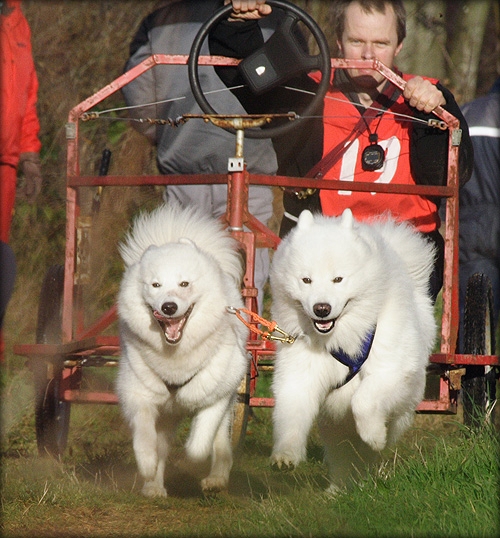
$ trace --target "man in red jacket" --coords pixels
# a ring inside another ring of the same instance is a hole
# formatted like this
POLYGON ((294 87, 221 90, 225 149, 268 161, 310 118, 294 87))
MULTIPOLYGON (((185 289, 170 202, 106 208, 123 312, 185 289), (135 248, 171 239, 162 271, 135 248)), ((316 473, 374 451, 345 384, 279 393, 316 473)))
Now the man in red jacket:
MULTIPOLYGON (((32 53, 30 28, 21 10, 20 1, 8 0, 0 3, 0 176, 0 248, 1 264, 0 297, 0 330, 2 325, 5 310, 12 291, 15 274, 15 262, 13 254, 8 244, 12 217, 15 201, 18 168, 24 177, 23 196, 32 203, 41 190, 42 180, 39 153, 41 145, 38 135, 40 127, 36 107, 38 84, 32 53)), ((3 355, 3 343, 0 335, 0 360, 3 355)))
MULTIPOLYGON (((472 171, 473 150, 466 122, 452 93, 435 79, 399 73, 394 64, 403 44, 406 33, 406 14, 403 0, 337 0, 332 4, 339 57, 356 60, 378 60, 402 76, 406 83, 404 90, 399 91, 381 75, 372 69, 334 69, 331 85, 324 99, 323 120, 321 127, 322 159, 307 173, 312 177, 326 181, 342 180, 356 182, 389 183, 439 185, 446 183, 448 149, 448 131, 430 127, 427 120, 435 118, 431 112, 440 105, 459 120, 462 133, 459 151, 459 179, 461 186, 469 179, 472 171)), ((324 215, 339 216, 347 206, 358 220, 365 220, 389 212, 396 220, 410 222, 437 247, 437 256, 430 284, 434 300, 442 286, 444 250, 444 241, 439 232, 438 199, 416 195, 400 195, 319 188, 296 192, 292 189, 286 190, 283 197, 284 215, 280 231, 281 238, 293 227, 302 209, 320 210, 324 215)), ((237 39, 229 31, 224 35, 219 27, 215 29, 218 41, 235 57, 246 57, 260 46, 253 19, 269 15, 273 8, 263 0, 225 0, 225 4, 232 3, 233 11, 230 20, 243 19, 232 24, 237 34, 244 34, 245 52, 237 39)), ((272 90, 260 96, 261 101, 268 100, 272 90)), ((295 109, 287 102, 287 110, 295 109)), ((311 140, 316 133, 311 132, 311 140)))

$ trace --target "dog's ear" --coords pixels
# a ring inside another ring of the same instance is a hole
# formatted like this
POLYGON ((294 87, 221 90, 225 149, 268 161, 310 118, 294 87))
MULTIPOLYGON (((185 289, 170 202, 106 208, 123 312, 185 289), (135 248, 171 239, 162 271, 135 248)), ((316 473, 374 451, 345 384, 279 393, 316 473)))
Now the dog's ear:
POLYGON ((147 253, 153 252, 159 248, 159 246, 154 244, 152 244, 144 251, 143 255, 147 253))
POLYGON ((300 214, 297 225, 299 229, 305 230, 309 229, 312 225, 314 221, 314 217, 312 213, 308 210, 303 210, 300 214))
POLYGON ((142 254, 140 260, 137 261, 141 264, 148 264, 151 258, 151 256, 154 256, 155 251, 157 251, 160 247, 154 244, 150 244, 142 254))
POLYGON ((342 227, 348 229, 352 229, 354 226, 354 218, 352 212, 349 208, 346 208, 343 212, 341 216, 341 223, 342 227))
POLYGON ((196 247, 196 245, 193 241, 188 238, 180 238, 178 242, 182 244, 189 245, 195 247, 196 247))

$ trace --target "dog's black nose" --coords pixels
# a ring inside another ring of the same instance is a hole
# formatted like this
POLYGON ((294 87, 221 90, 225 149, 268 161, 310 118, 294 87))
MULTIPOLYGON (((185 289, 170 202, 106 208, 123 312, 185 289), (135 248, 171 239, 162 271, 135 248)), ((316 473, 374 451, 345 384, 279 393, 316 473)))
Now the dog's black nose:
POLYGON ((177 304, 174 302, 165 302, 161 307, 162 312, 166 315, 170 316, 174 315, 178 308, 177 304))
POLYGON ((314 314, 320 318, 324 318, 328 316, 330 314, 331 310, 331 306, 327 303, 316 303, 313 308, 314 314))

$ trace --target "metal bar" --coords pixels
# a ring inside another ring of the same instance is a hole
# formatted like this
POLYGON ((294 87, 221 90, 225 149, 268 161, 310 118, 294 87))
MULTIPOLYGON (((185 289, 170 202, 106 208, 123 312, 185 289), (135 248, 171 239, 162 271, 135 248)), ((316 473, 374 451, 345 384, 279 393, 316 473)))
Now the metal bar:
POLYGON ((95 337, 96 339, 97 344, 101 346, 107 346, 118 347, 119 345, 119 337, 116 335, 109 335, 101 336, 103 335, 99 335, 95 337))
POLYGON ((448 186, 454 190, 453 195, 446 199, 445 239, 445 263, 444 268, 442 301, 443 299, 442 320, 441 347, 441 353, 451 353, 456 350, 459 322, 459 280, 458 276, 459 268, 458 250, 459 232, 458 159, 458 147, 452 145, 452 137, 450 132, 449 141, 448 186))
MULTIPOLYGON (((71 110, 69 114, 69 122, 75 121, 83 114, 111 95, 115 93, 127 84, 135 79, 148 70, 158 65, 187 65, 189 57, 188 55, 175 55, 155 54, 145 59, 141 63, 124 73, 109 84, 80 103, 71 110)), ((240 60, 218 56, 200 56, 198 61, 199 65, 236 66, 239 64, 240 60)))
MULTIPOLYGON (((265 185, 283 187, 312 188, 320 188, 326 190, 354 190, 364 192, 375 192, 399 194, 413 194, 425 196, 453 197, 454 189, 447 186, 432 186, 397 184, 383 184, 363 182, 353 182, 337 180, 329 181, 288 176, 249 174, 248 179, 249 184, 256 185, 265 185)), ((68 184, 73 187, 86 186, 125 186, 148 185, 209 184, 226 184, 228 179, 226 174, 187 174, 185 175, 121 176, 83 176, 68 178, 68 184)))
POLYGON ((453 415, 457 413, 457 409, 456 405, 448 402, 444 402, 439 400, 424 400, 417 406, 416 411, 418 413, 431 413, 448 414, 453 415))
POLYGON ((230 231, 243 231, 243 220, 244 216, 247 212, 247 206, 246 202, 248 194, 248 184, 246 180, 248 174, 246 170, 239 172, 234 172, 225 178, 228 184, 227 205, 227 210, 226 217, 230 231))
MULTIPOLYGON (((406 87, 406 81, 393 71, 377 59, 369 60, 342 59, 336 58, 331 58, 331 64, 332 68, 351 69, 373 69, 383 75, 384 77, 402 90, 406 87)), ((450 129, 455 129, 459 128, 459 121, 451 114, 440 106, 438 106, 432 113, 444 121, 450 129)))
POLYGON ((73 187, 88 186, 129 186, 152 185, 167 185, 190 184, 227 184, 227 174, 192 174, 188 175, 156 175, 152 176, 142 175, 118 176, 81 176, 68 178, 68 184, 73 187))
POLYGON ((270 230, 250 213, 247 213, 245 220, 245 224, 256 236, 256 248, 271 248, 276 249, 280 241, 280 238, 270 230))
POLYGON ((252 350, 256 350, 260 354, 274 354, 276 350, 276 346, 275 343, 267 340, 258 340, 254 341, 249 341, 247 344, 247 349, 252 350))
POLYGON ((435 353, 430 358, 430 362, 437 364, 456 365, 477 365, 492 366, 499 365, 499 356, 495 355, 482 355, 466 354, 444 353, 435 353))
POLYGON ((93 337, 85 340, 69 342, 58 344, 22 344, 14 346, 14 352, 19 355, 49 357, 57 358, 65 355, 70 354, 87 349, 91 349, 95 347, 96 341, 93 337))
MULTIPOLYGON (((114 356, 120 354, 119 338, 116 336, 107 336, 97 335, 85 339, 58 344, 18 344, 14 345, 13 350, 15 354, 23 356, 50 358, 56 359, 67 356, 69 360, 80 361, 88 356, 114 356)), ((269 341, 256 339, 247 342, 247 350, 255 353, 260 356, 267 356, 272 357, 275 353, 275 344, 269 341)))
POLYGON ((269 408, 274 407, 274 398, 256 397, 251 397, 250 400, 250 406, 253 407, 265 407, 269 408))
POLYGON ((354 190, 362 192, 374 192, 400 194, 415 194, 425 196, 438 196, 446 197, 453 196, 454 190, 447 186, 406 185, 406 184, 391 183, 385 184, 381 183, 355 182, 340 180, 322 180, 283 176, 268 176, 255 174, 251 174, 249 178, 250 184, 273 185, 271 186, 310 188, 320 188, 326 190, 354 190))
POLYGON ((450 380, 444 375, 440 376, 439 395, 438 399, 423 400, 417 407, 416 412, 435 412, 452 414, 456 414, 457 410, 457 391, 452 389, 450 385, 450 380))
MULTIPOLYGON (((85 100, 80 103, 70 111, 69 121, 74 122, 84 113, 148 70, 158 65, 187 65, 189 57, 188 55, 174 55, 156 54, 147 58, 137 65, 85 100)), ((331 64, 333 68, 372 68, 380 73, 402 90, 407 82, 378 60, 358 60, 331 58, 331 64)), ((220 56, 200 56, 198 60, 199 65, 216 66, 237 66, 241 60, 220 56)), ((458 120, 440 106, 434 112, 436 116, 442 119, 451 128, 458 128, 458 120)))
POLYGON ((66 209, 66 234, 65 257, 64 283, 63 292, 62 319, 62 338, 63 342, 70 342, 73 338, 73 311, 74 289, 74 282, 76 247, 76 227, 77 217, 76 190, 69 187, 67 188, 66 209))
MULTIPOLYGON (((254 278, 255 250, 255 237, 252 233, 235 230, 231 232, 235 239, 241 243, 245 251, 246 259, 246 266, 243 280, 244 286, 242 290, 242 293, 245 298, 250 297, 257 297, 258 290, 255 286, 254 278)), ((246 305, 246 308, 252 310, 251 305, 246 305)))
POLYGON ((99 357, 93 356, 80 359, 68 359, 64 361, 64 368, 87 367, 93 367, 102 368, 117 367, 119 363, 119 359, 110 359, 109 356, 105 357, 97 356, 99 357))
POLYGON ((117 306, 113 305, 108 311, 103 314, 99 320, 95 322, 92 326, 85 330, 78 338, 86 338, 96 336, 101 333, 104 329, 108 327, 117 320, 117 306))
POLYGON ((82 391, 78 389, 67 389, 62 391, 61 395, 61 399, 66 402, 76 403, 99 404, 117 404, 119 403, 117 395, 115 393, 107 392, 94 392, 82 391))

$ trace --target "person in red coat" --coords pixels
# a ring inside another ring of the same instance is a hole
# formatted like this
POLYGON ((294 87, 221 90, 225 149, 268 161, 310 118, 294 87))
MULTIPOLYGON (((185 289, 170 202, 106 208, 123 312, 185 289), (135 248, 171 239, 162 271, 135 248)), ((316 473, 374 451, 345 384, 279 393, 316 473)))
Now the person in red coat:
MULTIPOLYGON (((466 121, 452 93, 435 79, 398 72, 395 63, 406 35, 406 12, 403 0, 337 0, 331 5, 339 57, 351 60, 378 60, 407 81, 402 92, 374 69, 333 69, 331 84, 324 100, 322 133, 322 157, 307 174, 323 182, 339 180, 354 182, 418 185, 446 185, 448 165, 448 131, 431 127, 428 122, 436 117, 431 113, 439 105, 459 120, 461 133, 458 161, 459 185, 465 184, 471 176, 473 164, 473 149, 466 121)), ((350 208, 355 218, 363 221, 388 213, 396 220, 410 223, 436 246, 436 259, 430 281, 431 294, 435 301, 443 284, 444 240, 440 233, 439 198, 416 195, 401 195, 317 188, 301 190, 286 189, 283 198, 284 213, 279 236, 284 237, 295 224, 301 211, 305 209, 320 211, 327 216, 340 216, 345 208, 350 208)), ((217 38, 234 57, 245 58, 260 48, 261 36, 257 35, 255 21, 270 14, 272 8, 263 0, 225 0, 225 4, 232 4, 233 11, 230 18, 236 37, 230 33, 223 34, 220 25, 215 28, 217 38)), ((269 100, 272 89, 259 97, 261 101, 269 100)), ((295 110, 288 102, 286 110, 295 110)))
MULTIPOLYGON (((39 136, 40 125, 36 108, 38 88, 38 81, 32 56, 31 35, 30 27, 21 9, 20 1, 8 0, 0 3, 0 187, 0 245, 1 267, 0 292, 0 331, 8 301, 12 293, 15 276, 15 259, 8 243, 15 202, 18 170, 25 178, 21 194, 31 203, 41 191, 42 179, 39 154, 41 147, 39 136)), ((3 356, 3 342, 0 334, 0 361, 3 356)))

